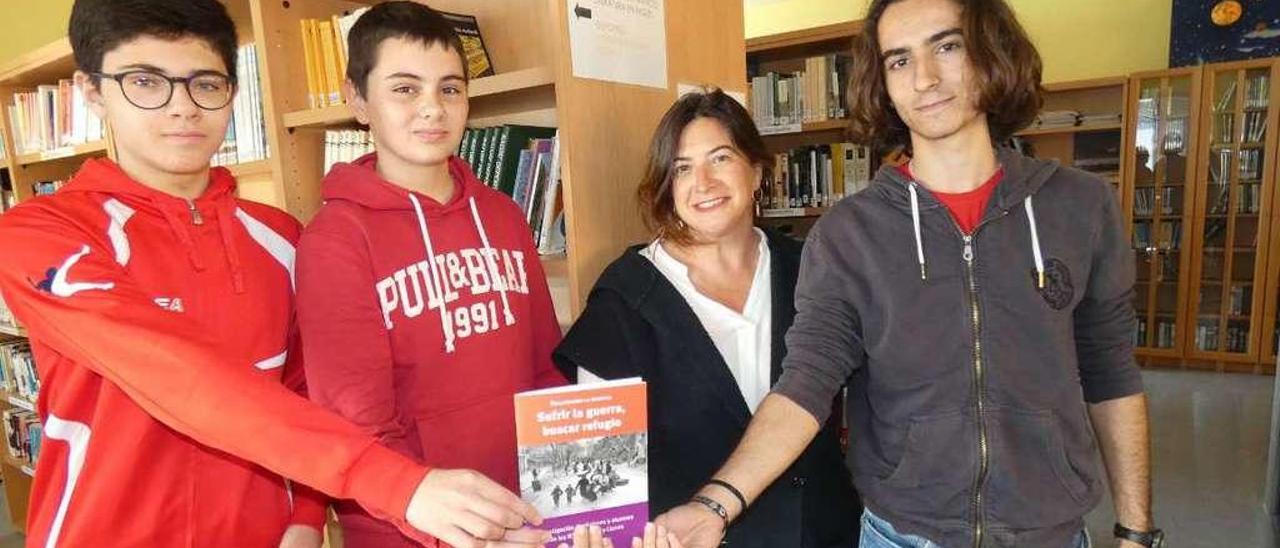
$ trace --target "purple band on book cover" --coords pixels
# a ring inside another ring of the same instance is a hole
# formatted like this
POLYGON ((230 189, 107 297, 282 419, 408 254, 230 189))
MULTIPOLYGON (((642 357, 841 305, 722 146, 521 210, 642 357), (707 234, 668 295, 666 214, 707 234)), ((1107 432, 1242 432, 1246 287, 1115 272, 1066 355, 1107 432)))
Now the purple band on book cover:
POLYGON ((572 543, 573 530, 578 525, 597 525, 601 527, 606 537, 610 538, 615 546, 630 546, 632 537, 643 538, 644 528, 648 518, 648 503, 636 504, 609 508, 546 519, 541 528, 549 531, 553 534, 552 541, 547 544, 546 548, 554 548, 561 543, 572 543))

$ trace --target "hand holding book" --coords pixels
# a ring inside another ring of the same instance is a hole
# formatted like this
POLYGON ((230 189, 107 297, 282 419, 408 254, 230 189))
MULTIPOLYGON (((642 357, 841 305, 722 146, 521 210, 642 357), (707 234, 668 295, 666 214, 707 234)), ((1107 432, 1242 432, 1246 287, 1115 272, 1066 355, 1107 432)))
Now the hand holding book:
MULTIPOLYGON (((632 537, 631 548, 683 548, 675 534, 653 523, 649 523, 645 526, 643 539, 632 537)), ((602 529, 598 526, 590 526, 580 525, 574 529, 572 548, 611 548, 615 546, 609 538, 604 536, 602 529)), ((563 542, 557 548, 570 548, 569 544, 563 542)))
POLYGON ((466 546, 489 545, 486 541, 497 541, 497 545, 514 548, 522 546, 535 547, 544 545, 550 538, 550 534, 538 529, 526 528, 524 524, 541 525, 542 519, 535 508, 484 475, 472 470, 433 469, 425 476, 412 497, 406 512, 406 519, 410 525, 453 546, 466 546))

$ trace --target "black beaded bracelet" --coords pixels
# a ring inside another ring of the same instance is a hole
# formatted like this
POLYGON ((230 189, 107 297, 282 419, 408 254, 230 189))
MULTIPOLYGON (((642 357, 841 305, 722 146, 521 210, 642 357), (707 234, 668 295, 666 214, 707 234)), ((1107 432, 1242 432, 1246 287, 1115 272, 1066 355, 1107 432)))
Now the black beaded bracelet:
POLYGON ((707 483, 711 485, 716 485, 723 488, 728 491, 737 499, 740 504, 740 511, 746 512, 747 504, 745 497, 739 490, 729 483, 723 480, 717 479, 712 479, 707 483))
POLYGON ((728 528, 729 520, 727 509, 715 500, 700 494, 692 496, 691 501, 704 505, 706 507, 721 518, 724 523, 726 529, 728 528))

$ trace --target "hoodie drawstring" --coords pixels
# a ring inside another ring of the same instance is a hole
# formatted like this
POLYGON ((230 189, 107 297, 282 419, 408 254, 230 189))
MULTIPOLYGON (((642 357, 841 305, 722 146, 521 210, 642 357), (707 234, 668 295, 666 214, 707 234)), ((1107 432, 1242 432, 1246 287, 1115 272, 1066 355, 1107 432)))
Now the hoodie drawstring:
POLYGON ((445 339, 445 353, 452 353, 455 348, 453 331, 448 322, 448 315, 446 309, 446 304, 435 262, 435 256, 433 246, 429 234, 425 217, 420 202, 414 194, 408 193, 416 214, 420 231, 420 236, 426 249, 429 268, 430 280, 427 284, 428 292, 434 294, 429 296, 429 299, 437 299, 440 304, 439 312, 442 331, 445 339))
POLYGON ((1032 202, 1032 198, 1029 194, 1024 201, 1024 207, 1028 220, 1032 242, 1032 247, 1035 266, 1037 277, 1038 288, 1042 290, 1045 286, 1045 271, 1043 257, 1035 219, 1034 208, 1032 202))
POLYGON ((917 184, 913 181, 908 186, 910 194, 911 209, 916 249, 917 256, 920 272, 921 280, 927 280, 927 275, 925 258, 923 250, 917 184))
MULTIPOLYGON (((485 251, 486 262, 488 262, 493 272, 499 272, 496 262, 496 255, 490 245, 485 228, 478 213, 477 206, 473 196, 469 200, 473 221, 480 235, 485 251)), ((507 293, 507 285, 506 280, 495 280, 495 284, 498 288, 503 306, 504 317, 506 325, 514 325, 514 318, 510 308, 507 293)))
POLYGON ((152 203, 165 219, 174 235, 184 247, 191 265, 198 271, 202 271, 206 268, 196 249, 195 245, 189 232, 177 215, 162 205, 153 200, 152 203))
MULTIPOLYGON (((1046 282, 1046 274, 1042 250, 1035 218, 1032 196, 1027 196, 1024 200, 1024 209, 1026 213, 1031 237, 1033 257, 1037 279, 1037 289, 1044 289, 1046 282)), ((926 262, 923 250, 917 183, 911 182, 908 186, 910 197, 912 218, 917 258, 920 269, 921 280, 927 280, 926 262)))
POLYGON ((232 237, 231 228, 233 220, 233 211, 234 203, 229 201, 217 205, 217 222, 227 262, 232 275, 234 291, 238 294, 242 294, 246 291, 245 287, 243 270, 238 252, 232 237))

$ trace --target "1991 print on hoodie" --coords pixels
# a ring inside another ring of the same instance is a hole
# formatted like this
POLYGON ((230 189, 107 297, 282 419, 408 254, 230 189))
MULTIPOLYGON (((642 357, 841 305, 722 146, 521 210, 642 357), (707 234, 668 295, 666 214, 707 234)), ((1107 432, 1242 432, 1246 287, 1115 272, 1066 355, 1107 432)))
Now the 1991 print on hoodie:
MULTIPOLYGON (((544 274, 525 219, 511 198, 483 185, 460 159, 450 158, 449 169, 457 185, 454 197, 443 204, 383 180, 376 172, 376 155, 368 155, 350 164, 337 164, 323 182, 324 206, 304 232, 298 251, 298 299, 309 390, 313 399, 360 425, 395 450, 434 467, 475 469, 518 493, 512 395, 516 392, 565 383, 549 357, 561 337, 544 274)), ((345 527, 374 526, 355 507, 340 508, 345 527)))

